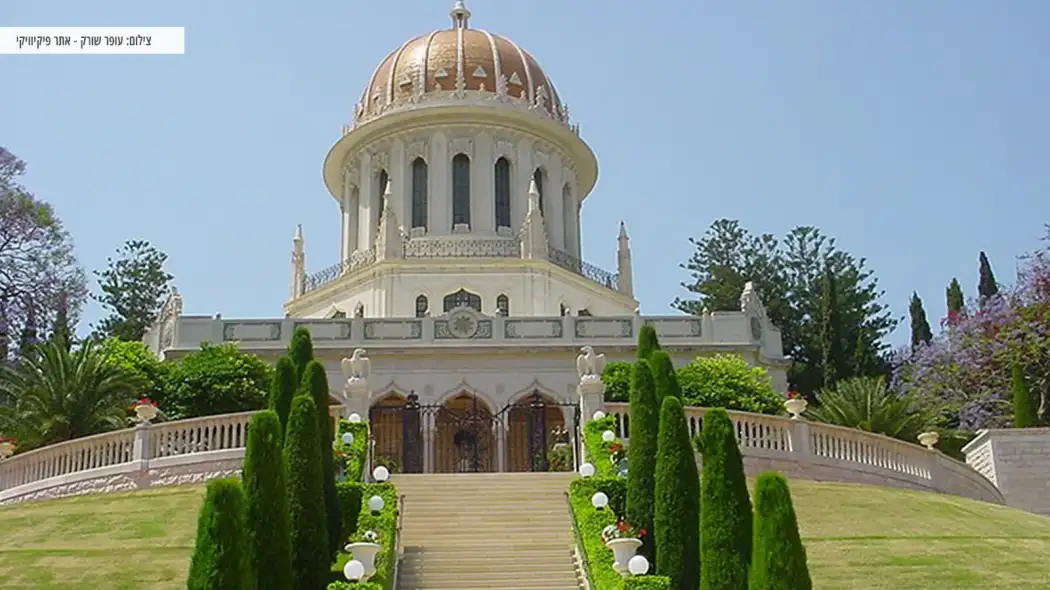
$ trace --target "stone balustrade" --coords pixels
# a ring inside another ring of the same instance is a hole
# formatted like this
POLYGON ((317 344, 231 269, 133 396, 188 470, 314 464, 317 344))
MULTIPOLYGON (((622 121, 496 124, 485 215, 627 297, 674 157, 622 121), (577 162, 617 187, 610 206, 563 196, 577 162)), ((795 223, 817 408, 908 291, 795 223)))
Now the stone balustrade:
MULTIPOLYGON (((892 438, 854 429, 784 417, 731 411, 730 416, 736 428, 736 435, 748 475, 753 476, 764 471, 777 471, 804 479, 892 486, 954 494, 979 500, 1003 504, 1005 499, 999 489, 984 476, 968 466, 939 452, 892 438)), ((617 419, 619 437, 628 442, 629 417, 628 403, 606 403, 604 411, 617 419)), ((705 407, 686 407, 686 413, 691 435, 700 434, 705 407)))
MULTIPOLYGON (((0 504, 40 498, 51 498, 97 492, 127 491, 141 488, 204 482, 210 478, 237 474, 241 469, 249 424, 254 412, 244 412, 154 424, 139 424, 135 427, 73 440, 22 453, 0 462, 0 504)), ((332 406, 328 409, 333 420, 342 414, 342 406, 332 406)))

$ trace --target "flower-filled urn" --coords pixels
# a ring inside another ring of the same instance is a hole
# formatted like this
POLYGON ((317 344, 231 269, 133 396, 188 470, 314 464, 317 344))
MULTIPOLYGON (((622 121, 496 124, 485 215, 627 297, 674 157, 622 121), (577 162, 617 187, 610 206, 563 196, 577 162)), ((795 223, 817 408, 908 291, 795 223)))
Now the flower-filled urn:
POLYGON ((17 441, 0 436, 0 461, 3 461, 13 455, 17 445, 17 441))
POLYGON ((141 398, 134 406, 134 410, 138 419, 143 423, 148 423, 154 419, 155 419, 159 412, 158 408, 155 403, 148 398, 141 398))
POLYGON ((613 569, 623 577, 629 576, 629 563, 643 544, 642 539, 646 534, 645 530, 628 524, 622 519, 615 524, 608 525, 601 533, 602 539, 608 548, 612 550, 614 555, 613 569))
POLYGON ((359 536, 356 541, 347 544, 344 548, 347 552, 351 554, 353 559, 361 563, 364 569, 364 574, 361 580, 364 581, 369 579, 376 574, 375 560, 379 550, 381 549, 380 536, 375 531, 369 530, 359 536))
POLYGON ((798 419, 802 413, 806 411, 808 404, 807 400, 797 392, 792 391, 787 394, 787 399, 784 403, 785 408, 791 416, 792 419, 798 419))

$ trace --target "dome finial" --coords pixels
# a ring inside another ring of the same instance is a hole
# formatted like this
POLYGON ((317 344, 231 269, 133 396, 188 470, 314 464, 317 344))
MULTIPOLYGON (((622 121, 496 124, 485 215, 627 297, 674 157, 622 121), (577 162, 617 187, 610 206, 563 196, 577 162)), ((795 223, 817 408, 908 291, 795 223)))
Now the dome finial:
POLYGON ((453 28, 468 28, 471 12, 467 8, 463 0, 456 0, 454 7, 450 13, 453 23, 453 28))

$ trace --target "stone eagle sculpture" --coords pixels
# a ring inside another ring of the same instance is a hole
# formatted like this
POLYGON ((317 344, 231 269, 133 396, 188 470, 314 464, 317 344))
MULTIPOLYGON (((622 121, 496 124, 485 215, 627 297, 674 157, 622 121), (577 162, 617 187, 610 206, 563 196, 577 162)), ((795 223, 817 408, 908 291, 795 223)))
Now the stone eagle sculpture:
POLYGON ((577 368, 580 379, 591 378, 600 378, 605 366, 605 354, 596 354, 592 346, 587 345, 581 348, 582 354, 578 355, 577 360, 577 368))
POLYGON ((345 378, 349 381, 367 381, 371 370, 371 364, 370 359, 365 356, 367 350, 360 348, 356 348, 350 358, 343 358, 341 362, 341 367, 345 378))

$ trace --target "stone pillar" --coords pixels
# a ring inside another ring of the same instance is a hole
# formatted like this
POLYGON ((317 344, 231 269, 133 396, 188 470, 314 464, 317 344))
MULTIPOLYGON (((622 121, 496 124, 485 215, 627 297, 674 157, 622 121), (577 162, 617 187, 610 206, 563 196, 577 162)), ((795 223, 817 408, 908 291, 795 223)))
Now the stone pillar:
POLYGON ((354 350, 352 357, 342 359, 341 366, 346 382, 344 388, 344 396, 346 400, 345 411, 346 416, 355 413, 359 414, 365 422, 368 418, 372 394, 367 380, 370 373, 370 360, 365 356, 366 350, 359 348, 354 350))

